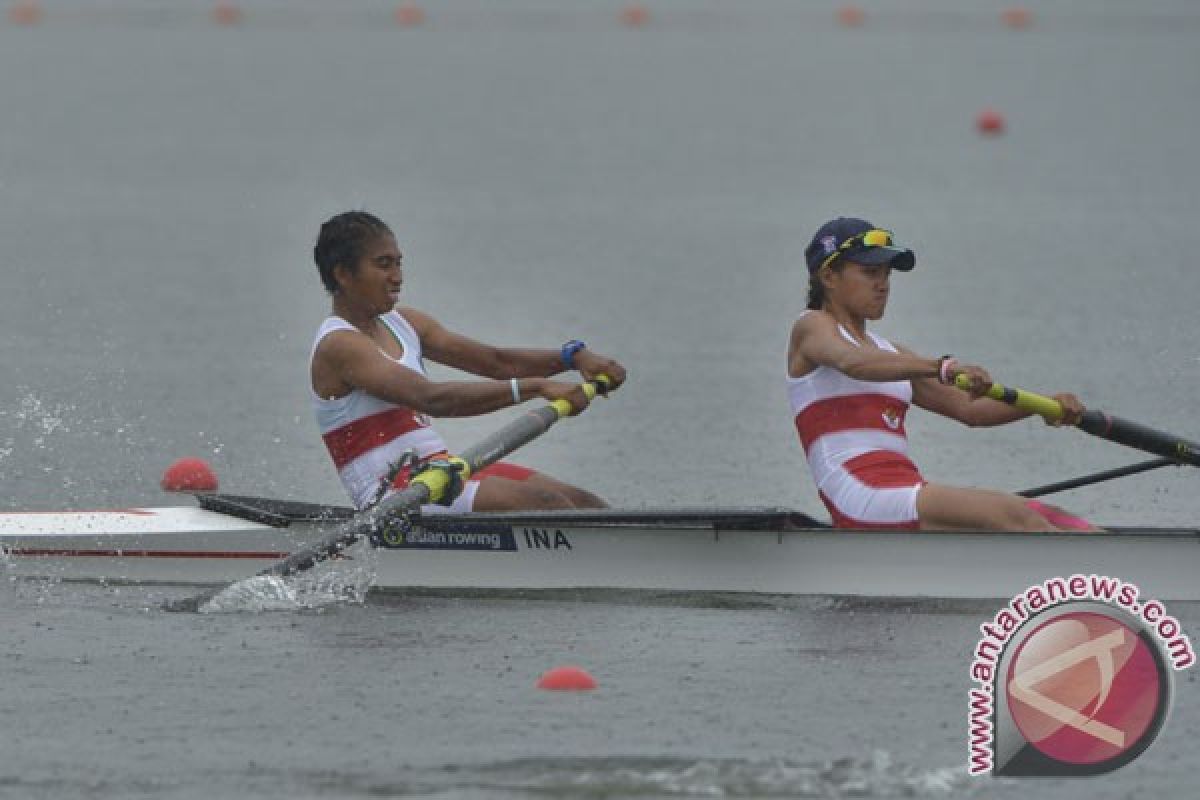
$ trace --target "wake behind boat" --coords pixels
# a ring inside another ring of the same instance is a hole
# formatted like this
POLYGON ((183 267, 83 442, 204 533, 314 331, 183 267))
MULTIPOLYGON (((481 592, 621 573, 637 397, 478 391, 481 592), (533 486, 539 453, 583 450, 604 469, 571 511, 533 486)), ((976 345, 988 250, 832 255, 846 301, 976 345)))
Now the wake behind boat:
MULTIPOLYGON (((409 524, 375 532, 378 588, 386 590, 540 590, 587 589, 778 594, 881 598, 1005 598, 1048 578, 1077 574, 1119 577, 1166 601, 1200 600, 1200 586, 1193 578, 1200 556, 1200 529, 1122 528, 1099 533, 922 532, 834 530, 798 510, 770 509, 623 510, 416 515, 409 524)), ((281 560, 354 516, 351 508, 218 494, 197 496, 198 506, 92 511, 0 514, 0 542, 10 575, 32 578, 209 586, 238 580, 281 560)))

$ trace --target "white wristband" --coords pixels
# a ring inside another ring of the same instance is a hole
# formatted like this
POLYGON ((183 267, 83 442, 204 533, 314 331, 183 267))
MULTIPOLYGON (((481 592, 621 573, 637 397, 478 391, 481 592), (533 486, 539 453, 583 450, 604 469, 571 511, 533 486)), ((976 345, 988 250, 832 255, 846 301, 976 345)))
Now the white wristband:
POLYGON ((511 378, 510 381, 513 403, 516 404, 520 404, 521 402, 520 390, 517 378, 511 378))

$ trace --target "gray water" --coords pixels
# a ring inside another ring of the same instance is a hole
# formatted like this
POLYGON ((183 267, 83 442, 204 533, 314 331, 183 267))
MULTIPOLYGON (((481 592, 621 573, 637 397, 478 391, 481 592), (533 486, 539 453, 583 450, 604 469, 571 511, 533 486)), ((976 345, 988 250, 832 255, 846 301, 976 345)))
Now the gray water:
MULTIPOLYGON (((618 24, 619 2, 429 2, 425 26, 398 30, 389 3, 247 2, 244 25, 214 27, 207 2, 149 3, 47 3, 41 25, 0 24, 0 312, 5 380, 0 387, 0 502, 8 511, 165 504, 156 482, 170 460, 195 454, 211 461, 227 491, 343 502, 307 409, 305 357, 326 303, 309 256, 319 222, 346 208, 369 208, 392 223, 406 256, 406 301, 487 342, 551 347, 577 336, 630 368, 626 388, 522 451, 518 460, 593 489, 619 505, 788 505, 820 513, 789 418, 781 377, 788 329, 804 302, 803 246, 818 223, 835 214, 865 215, 917 249, 917 271, 897 277, 882 333, 931 356, 949 351, 987 366, 999 380, 1041 391, 1075 390, 1089 405, 1197 439, 1194 306, 1200 284, 1191 253, 1200 171, 1193 144, 1200 115, 1200 10, 1187 1, 1037 3, 1031 30, 1010 31, 991 2, 867 3, 863 28, 840 28, 831 3, 703 0, 649 3, 650 24, 635 31, 618 24), (972 121, 985 105, 1007 115, 1005 135, 981 138, 972 121)), ((694 598, 386 598, 320 613, 183 617, 154 610, 167 590, 16 583, 5 588, 0 794, 16 797, 125 796, 779 796, 1022 791, 964 779, 966 659, 989 608, 851 608, 817 601, 722 607, 694 598), (531 689, 540 671, 566 661, 585 664, 602 683, 591 695, 547 695, 531 689)), ((930 479, 1017 489, 1136 461, 1143 455, 1032 421, 981 432, 914 412, 908 423, 916 459, 930 479)), ((1105 523, 1194 524, 1200 501, 1191 473, 1173 468, 1061 496, 1061 503, 1105 523)), ((1184 679, 1169 728, 1146 756, 1105 780, 1052 786, 1062 796, 1177 793, 1191 783, 1196 694, 1184 679)), ((508 419, 507 413, 440 424, 451 446, 464 448, 508 419)), ((1195 628, 1195 609, 1172 609, 1195 628)))

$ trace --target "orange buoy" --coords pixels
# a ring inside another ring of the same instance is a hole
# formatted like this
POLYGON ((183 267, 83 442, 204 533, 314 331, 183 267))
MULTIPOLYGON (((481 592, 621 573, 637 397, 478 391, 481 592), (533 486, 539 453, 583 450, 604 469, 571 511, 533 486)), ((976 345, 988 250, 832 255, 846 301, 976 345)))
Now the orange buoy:
POLYGON ((1018 29, 1027 29, 1032 23, 1032 13, 1028 8, 1017 6, 1007 8, 1002 11, 1001 16, 1003 23, 1011 28, 1018 29))
POLYGON ((35 0, 18 0, 9 7, 7 16, 11 23, 21 25, 33 25, 38 23, 42 20, 43 12, 41 5, 35 0))
POLYGON ((423 24, 425 20, 425 12, 420 6, 414 3, 406 2, 398 6, 394 13, 395 22, 402 27, 414 27, 423 24))
POLYGON ((844 26, 849 27, 859 27, 865 22, 865 13, 862 8, 852 5, 846 5, 838 8, 836 15, 839 23, 844 26))
POLYGON ((243 16, 242 11, 238 6, 227 0, 218 0, 212 11, 212 17, 214 22, 219 25, 226 26, 230 26, 238 24, 242 21, 243 16))
POLYGON ((596 681, 587 671, 577 666, 561 666, 549 670, 542 675, 537 684, 537 688, 545 690, 562 691, 570 691, 591 690, 597 687, 596 681))
POLYGON ((620 17, 622 24, 628 27, 643 27, 649 20, 649 12, 647 8, 640 4, 632 4, 625 7, 622 11, 620 17))
POLYGON ((977 115, 976 122, 976 126, 979 132, 986 135, 997 135, 1005 131, 1006 123, 1002 114, 994 109, 986 108, 977 115))
POLYGON ((218 482, 215 473, 207 462, 202 459, 193 457, 185 457, 177 460, 171 464, 163 474, 160 484, 163 491, 176 492, 212 492, 217 490, 218 482))

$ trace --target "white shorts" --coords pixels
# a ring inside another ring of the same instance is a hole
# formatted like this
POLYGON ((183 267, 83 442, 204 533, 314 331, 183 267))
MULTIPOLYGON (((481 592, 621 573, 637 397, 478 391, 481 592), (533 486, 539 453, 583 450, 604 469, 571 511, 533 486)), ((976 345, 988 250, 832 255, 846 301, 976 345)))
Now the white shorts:
MULTIPOLYGON (((533 470, 511 462, 499 462, 483 468, 477 472, 465 483, 461 492, 451 505, 426 504, 421 507, 422 514, 466 513, 474 510, 475 497, 483 480, 489 477, 497 477, 512 480, 523 481, 535 474, 533 470)), ((388 496, 407 486, 407 472, 398 480, 393 489, 389 491, 388 496)))
POLYGON ((887 451, 875 451, 849 460, 841 468, 832 471, 819 489, 820 496, 830 513, 835 527, 870 529, 918 529, 917 495, 926 482, 912 462, 903 454, 887 451))

